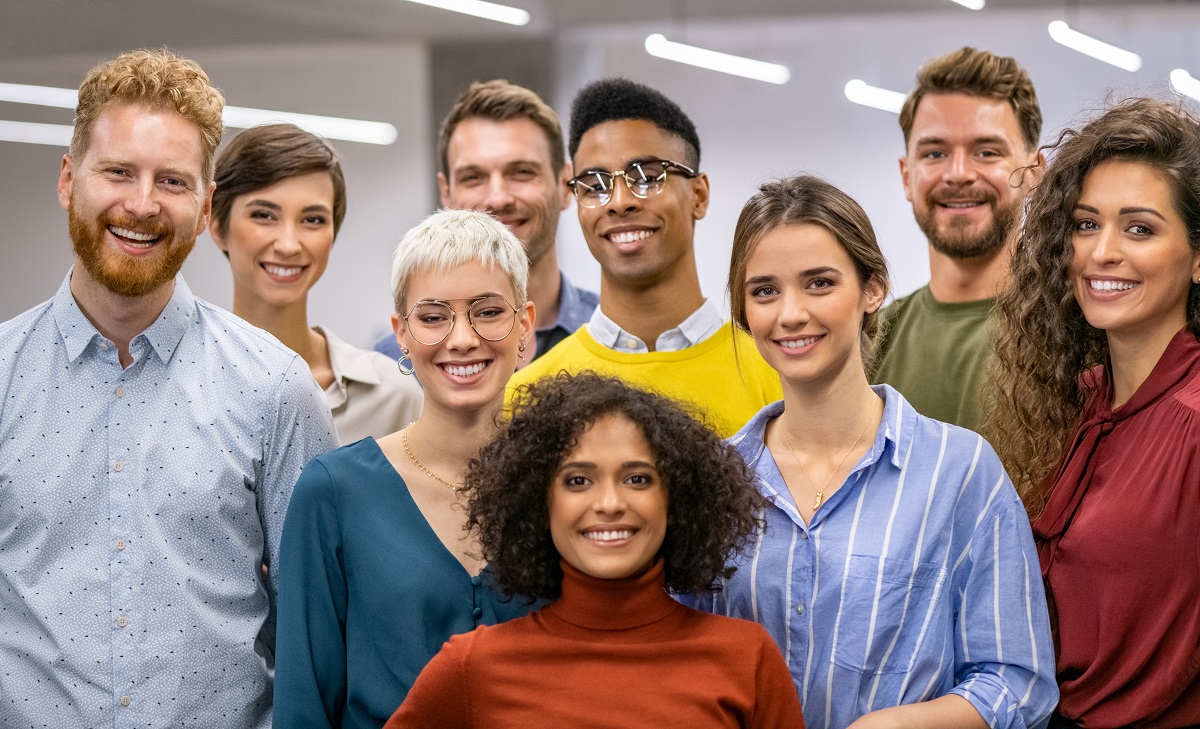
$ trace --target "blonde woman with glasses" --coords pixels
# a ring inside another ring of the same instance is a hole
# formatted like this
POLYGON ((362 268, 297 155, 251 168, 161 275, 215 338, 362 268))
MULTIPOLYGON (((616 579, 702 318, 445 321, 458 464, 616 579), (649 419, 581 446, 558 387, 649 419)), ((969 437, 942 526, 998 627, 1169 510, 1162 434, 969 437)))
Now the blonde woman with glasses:
POLYGON ((461 486, 468 462, 495 432, 506 384, 534 331, 534 307, 526 301, 527 260, 523 248, 505 226, 482 212, 440 211, 407 233, 396 251, 392 276, 396 313, 392 316, 398 343, 424 387, 424 404, 417 422, 380 439, 369 438, 315 459, 304 470, 289 509, 283 535, 275 705, 277 726, 380 727, 402 701, 422 668, 450 636, 523 615, 531 605, 504 598, 466 531, 461 486))

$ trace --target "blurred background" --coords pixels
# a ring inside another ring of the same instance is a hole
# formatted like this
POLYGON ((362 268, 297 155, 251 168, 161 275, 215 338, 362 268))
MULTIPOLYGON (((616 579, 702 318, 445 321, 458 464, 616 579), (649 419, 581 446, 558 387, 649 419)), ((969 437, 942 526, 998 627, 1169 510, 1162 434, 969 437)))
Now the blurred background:
MULTIPOLYGON (((398 0, 0 0, 0 83, 75 88, 90 67, 129 48, 167 46, 198 61, 234 106, 385 122, 397 128, 391 144, 333 140, 345 159, 349 209, 325 276, 310 295, 310 318, 364 347, 388 328, 390 252, 405 230, 436 208, 436 130, 442 116, 470 81, 502 77, 538 91, 567 121, 570 102, 578 87, 601 76, 622 75, 658 88, 681 105, 698 127, 713 194, 709 215, 697 227, 697 255, 704 294, 722 301, 732 233, 740 207, 762 180, 804 171, 823 175, 855 197, 869 213, 892 267, 895 295, 902 295, 927 282, 926 246, 903 195, 897 161, 904 149, 896 113, 850 102, 844 89, 851 79, 906 94, 922 61, 967 44, 1019 59, 1034 79, 1045 119, 1043 142, 1102 108, 1106 100, 1131 95, 1177 96, 1168 79, 1177 68, 1200 78, 1200 2, 990 0, 978 11, 947 0, 502 0, 529 13, 529 23, 516 26, 398 0), (785 65, 791 76, 785 84, 765 83, 652 57, 644 45, 653 32, 682 43, 785 65), (1047 27, 1055 21, 1141 56, 1139 71, 1123 70, 1054 42, 1047 27)), ((66 218, 54 194, 64 144, 0 141, 0 321, 50 298, 72 262, 66 218)), ((205 234, 183 271, 196 294, 226 308, 233 303, 228 265, 205 234)), ((596 290, 600 273, 583 242, 572 203, 559 223, 559 262, 576 284, 596 290)), ((0 101, 0 131, 6 121, 71 125, 72 112, 65 108, 0 101)))

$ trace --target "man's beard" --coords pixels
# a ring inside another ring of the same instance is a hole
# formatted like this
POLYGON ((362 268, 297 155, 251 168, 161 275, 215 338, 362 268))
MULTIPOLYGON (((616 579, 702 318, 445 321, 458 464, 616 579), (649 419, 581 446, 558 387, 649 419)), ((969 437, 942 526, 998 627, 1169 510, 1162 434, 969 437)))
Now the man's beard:
POLYGON ((139 297, 150 293, 174 278, 197 242, 195 236, 188 240, 176 240, 176 230, 163 221, 139 221, 133 218, 117 218, 102 214, 97 220, 86 220, 80 215, 73 196, 68 209, 69 229, 75 255, 91 277, 114 294, 125 297, 139 297), (123 255, 111 249, 105 238, 108 225, 163 236, 154 246, 163 249, 142 257, 123 255))
POLYGON ((926 197, 926 208, 922 211, 913 210, 916 221, 930 244, 938 252, 952 259, 971 259, 991 254, 1004 246, 1018 220, 1021 205, 1019 199, 1008 206, 1002 205, 993 197, 987 197, 980 202, 991 207, 993 218, 991 226, 973 236, 967 228, 971 222, 964 217, 955 219, 946 231, 940 230, 935 215, 940 196, 931 195, 926 197))

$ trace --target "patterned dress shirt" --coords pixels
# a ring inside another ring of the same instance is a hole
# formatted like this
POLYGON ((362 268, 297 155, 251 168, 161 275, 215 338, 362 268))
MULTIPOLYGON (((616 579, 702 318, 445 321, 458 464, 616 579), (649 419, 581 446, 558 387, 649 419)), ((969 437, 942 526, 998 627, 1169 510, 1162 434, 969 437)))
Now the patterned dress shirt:
POLYGON ((22 727, 197 727, 229 729, 270 727, 277 553, 287 502, 302 467, 311 457, 337 446, 325 398, 302 360, 266 333, 193 296, 181 277, 160 317, 129 344, 133 363, 122 369, 115 346, 84 317, 69 291, 69 275, 52 300, 0 325, 0 727, 22 727))

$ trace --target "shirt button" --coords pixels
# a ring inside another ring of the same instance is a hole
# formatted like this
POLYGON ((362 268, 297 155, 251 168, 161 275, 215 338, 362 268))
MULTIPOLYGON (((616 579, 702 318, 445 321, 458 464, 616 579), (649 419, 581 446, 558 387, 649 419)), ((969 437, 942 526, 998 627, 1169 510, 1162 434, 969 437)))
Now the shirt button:
POLYGON ((126 392, 125 388, 122 386, 118 386, 115 390, 115 395, 120 398, 125 396, 126 392))
POLYGON ((473 616, 475 619, 479 619, 482 617, 483 613, 482 609, 477 607, 473 611, 473 616))
POLYGON ((131 697, 127 695, 124 695, 120 697, 119 701, 122 706, 128 707, 131 703, 131 697))
POLYGON ((118 461, 113 464, 113 471, 117 472, 121 472, 123 469, 123 462, 118 461))
POLYGON ((128 619, 124 616, 120 616, 116 621, 117 626, 123 628, 128 625, 128 619))
POLYGON ((809 534, 806 532, 801 531, 801 538, 805 539, 809 539, 809 534))
POLYGON ((481 575, 475 575, 471 577, 471 581, 472 585, 477 586, 481 584, 482 580, 481 575))
POLYGON ((805 609, 803 604, 797 604, 795 608, 797 614, 799 615, 803 615, 805 609))
POLYGON ((115 548, 118 550, 124 550, 127 545, 126 541, 122 539, 117 539, 114 544, 115 548))

